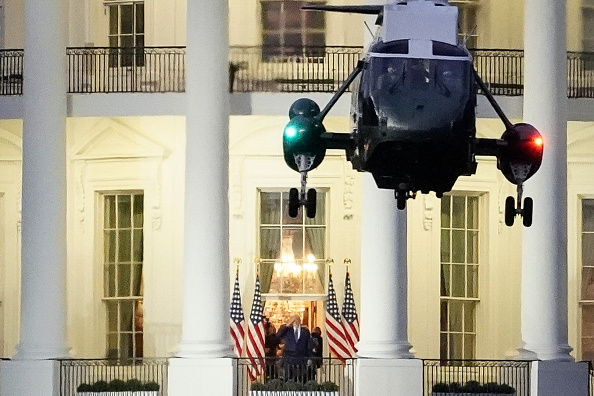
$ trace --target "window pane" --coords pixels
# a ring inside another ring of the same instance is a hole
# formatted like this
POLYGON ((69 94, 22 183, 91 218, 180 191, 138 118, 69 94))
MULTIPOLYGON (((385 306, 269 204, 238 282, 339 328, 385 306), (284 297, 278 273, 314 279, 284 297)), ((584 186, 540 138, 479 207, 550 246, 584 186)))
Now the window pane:
MULTIPOLYGON (((316 46, 318 47, 325 46, 325 34, 321 32, 316 32, 314 33, 307 33, 305 36, 305 43, 303 43, 307 46, 316 46)), ((322 56, 323 56, 323 52, 317 55, 322 56)))
POLYGON ((475 230, 478 229, 478 205, 479 197, 475 196, 467 196, 467 228, 475 230))
POLYGON ((300 227, 299 229, 284 229, 283 231, 282 244, 281 251, 283 259, 289 259, 293 258, 298 260, 303 258, 303 231, 300 227))
POLYGON ((450 356, 448 356, 452 359, 462 359, 463 357, 463 338, 462 334, 450 334, 449 337, 450 344, 449 346, 450 356))
POLYGON ((281 212, 280 202, 281 202, 281 192, 262 192, 260 195, 260 214, 261 224, 280 224, 281 212))
POLYGON ((115 264, 109 264, 106 268, 106 275, 105 273, 106 281, 106 287, 105 294, 106 292, 106 297, 115 297, 116 283, 115 264))
POLYGON ((471 263, 474 264, 478 263, 478 231, 467 231, 467 263, 471 263))
POLYGON ((118 262, 122 263, 123 262, 131 262, 131 230, 122 230, 118 232, 118 262))
POLYGON ((594 232, 594 199, 583 199, 582 202, 582 231, 586 232, 590 231, 594 232))
POLYGON ((478 298, 478 266, 474 265, 468 265, 466 269, 467 269, 467 293, 468 293, 467 297, 478 298))
POLYGON ((302 20, 302 11, 300 8, 303 4, 297 1, 288 1, 283 3, 283 12, 285 17, 285 21, 284 27, 288 29, 297 29, 301 28, 302 20))
POLYGON ((109 6, 109 34, 112 35, 117 35, 118 33, 118 6, 109 6))
POLYGON ((276 259, 281 258, 280 245, 280 228, 262 228, 260 232, 260 257, 263 259, 276 259))
POLYGON ((452 263, 465 263, 465 231, 461 230, 452 230, 452 263))
POLYGON ((142 228, 143 226, 143 222, 144 204, 143 195, 141 194, 137 194, 133 196, 134 202, 133 223, 135 228, 142 228))
POLYGON ((306 247, 305 256, 302 258, 309 260, 309 256, 311 253, 314 257, 314 259, 321 259, 325 258, 325 228, 305 228, 305 235, 306 236, 305 243, 306 247))
POLYGON ((131 227, 131 195, 117 195, 118 219, 118 228, 127 228, 131 227))
POLYGON ((451 262, 450 251, 450 230, 446 230, 442 229, 441 232, 441 261, 444 262, 451 262))
POLYGON ((114 230, 104 231, 104 253, 105 257, 104 258, 107 263, 114 263, 116 254, 116 231, 114 230))
POLYGON ((462 315, 463 303, 459 301, 449 301, 449 332, 462 332, 463 328, 462 326, 463 320, 462 322, 463 317, 462 315))
POLYGON ((588 304, 582 305, 582 337, 594 338, 594 305, 588 304))
POLYGON ((443 332, 448 331, 448 302, 443 300, 442 300, 440 304, 440 330, 443 332))
POLYGON ((105 211, 104 220, 104 228, 115 228, 116 224, 116 217, 115 200, 115 196, 111 195, 104 196, 104 206, 105 204, 104 213, 105 211))
POLYGON ((126 359, 134 357, 133 356, 132 352, 133 350, 133 340, 132 342, 133 337, 132 334, 128 333, 121 333, 120 336, 120 356, 122 359, 126 359))
POLYGON ((132 266, 133 270, 133 274, 132 295, 135 296, 142 296, 141 290, 142 278, 142 264, 135 264, 132 266))
POLYGON ((465 228, 465 196, 452 196, 452 206, 453 204, 452 213, 452 228, 465 228))
POLYGON ((321 30, 325 29, 325 12, 304 12, 305 20, 305 24, 308 29, 316 29, 321 30))
POLYGON ((451 216, 450 218, 451 212, 451 196, 447 195, 444 195, 441 200, 441 227, 444 228, 451 228, 451 216))
POLYGON ((465 359, 473 359, 475 355, 475 335, 471 334, 465 334, 464 337, 464 354, 462 358, 465 359))
POLYGON ((302 40, 302 36, 300 32, 296 33, 289 33, 285 34, 284 38, 284 42, 283 44, 287 52, 291 52, 293 54, 300 54, 303 43, 302 40))
POLYGON ((130 264, 118 264, 117 268, 118 274, 117 282, 118 288, 118 296, 122 297, 126 297, 130 296, 131 274, 130 264))
POLYGON ((126 332, 132 331, 133 321, 134 316, 133 313, 133 307, 134 301, 121 301, 120 304, 120 331, 128 331, 126 332))
POLYGON ((465 292, 466 281, 465 278, 465 265, 457 265, 453 264, 452 267, 452 297, 466 297, 465 292))
POLYGON ((582 266, 594 266, 594 233, 590 233, 586 234, 582 234, 582 266))
POLYGON ((136 7, 136 33, 143 34, 144 32, 144 4, 140 3, 135 5, 136 7))
POLYGON ((139 230, 134 230, 133 235, 134 235, 133 246, 133 261, 137 263, 143 261, 143 230, 141 229, 139 230))
POLYGON ((114 359, 118 357, 118 350, 119 352, 118 343, 118 334, 109 334, 107 337, 107 357, 110 359, 114 359))
POLYGON ((450 271, 451 265, 447 264, 442 264, 441 267, 441 296, 451 296, 451 285, 450 287, 451 278, 450 271))
POLYGON ((583 267, 582 270, 582 300, 594 300, 594 267, 583 267))
POLYGON ((464 302, 464 332, 471 333, 475 333, 475 302, 471 301, 466 301, 468 302, 464 302))
POLYGON ((133 5, 120 5, 121 19, 121 25, 120 34, 133 34, 133 5))
POLYGON ((582 337, 582 359, 588 361, 594 361, 594 338, 586 338, 582 337))
POLYGON ((108 301, 106 305, 107 309, 108 329, 109 332, 116 332, 118 327, 118 321, 117 302, 109 301, 108 301))
POLYGON ((280 19, 281 13, 281 1, 267 1, 262 3, 262 22, 263 30, 279 30, 281 25, 280 19))

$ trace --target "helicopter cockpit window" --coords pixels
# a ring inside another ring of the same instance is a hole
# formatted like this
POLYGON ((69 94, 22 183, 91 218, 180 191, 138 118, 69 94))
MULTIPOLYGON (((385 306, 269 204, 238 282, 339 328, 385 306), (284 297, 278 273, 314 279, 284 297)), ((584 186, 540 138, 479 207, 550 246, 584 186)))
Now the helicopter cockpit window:
POLYGON ((377 117, 366 117, 374 125, 384 125, 398 128, 423 130, 439 124, 447 125, 456 120, 462 113, 469 99, 471 79, 471 62, 464 60, 422 59, 394 57, 372 57, 369 62, 367 77, 361 83, 359 94, 362 114, 373 114, 377 117))

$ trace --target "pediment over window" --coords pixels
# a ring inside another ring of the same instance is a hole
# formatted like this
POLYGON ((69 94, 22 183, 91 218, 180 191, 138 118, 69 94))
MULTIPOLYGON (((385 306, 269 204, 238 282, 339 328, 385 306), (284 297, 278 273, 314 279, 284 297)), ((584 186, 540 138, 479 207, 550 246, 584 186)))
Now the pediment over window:
POLYGON ((168 155, 168 150, 138 131, 119 121, 112 119, 103 119, 91 128, 91 131, 74 146, 71 152, 71 156, 75 159, 100 159, 131 158, 164 157, 168 155))
POLYGON ((22 160, 22 142, 21 138, 6 130, 0 128, 0 161, 18 161, 22 160))

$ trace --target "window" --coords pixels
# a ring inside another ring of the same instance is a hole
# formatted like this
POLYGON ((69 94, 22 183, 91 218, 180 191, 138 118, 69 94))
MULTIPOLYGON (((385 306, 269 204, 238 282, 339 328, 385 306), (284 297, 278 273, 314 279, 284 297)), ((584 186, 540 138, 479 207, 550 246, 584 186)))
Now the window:
POLYGON ((326 196, 325 192, 318 190, 316 217, 311 219, 303 215, 303 207, 299 212, 298 216, 294 219, 288 216, 288 192, 276 192, 260 191, 260 207, 259 246, 260 257, 262 261, 260 267, 262 292, 270 294, 324 294, 326 239, 325 208, 326 196))
POLYGON ((109 65, 112 67, 121 67, 144 66, 144 57, 143 53, 144 41, 144 1, 109 1, 104 4, 107 6, 109 14, 109 46, 119 50, 111 50, 117 53, 109 57, 109 65))
POLYGON ((142 193, 103 194, 103 220, 104 264, 104 299, 107 315, 107 358, 129 359, 143 357, 143 224, 144 218, 143 197, 142 193))
POLYGON ((440 355, 440 359, 471 359, 475 358, 476 340, 476 310, 478 302, 478 262, 479 232, 478 223, 479 197, 471 195, 445 194, 441 201, 441 258, 440 355))
POLYGON ((300 8, 310 3, 306 1, 282 0, 262 0, 261 4, 262 14, 262 54, 264 61, 276 57, 305 56, 323 56, 325 49, 325 12, 306 12, 300 8))
POLYGON ((581 247, 582 251, 581 258, 582 265, 581 294, 581 315, 582 320, 581 329, 581 348, 582 360, 594 361, 594 199, 582 199, 582 216, 581 247))
POLYGON ((466 43, 467 48, 477 48, 478 43, 477 40, 478 37, 477 32, 477 12, 479 0, 450 0, 449 3, 458 7, 459 11, 458 23, 459 27, 459 39, 462 43, 466 43))

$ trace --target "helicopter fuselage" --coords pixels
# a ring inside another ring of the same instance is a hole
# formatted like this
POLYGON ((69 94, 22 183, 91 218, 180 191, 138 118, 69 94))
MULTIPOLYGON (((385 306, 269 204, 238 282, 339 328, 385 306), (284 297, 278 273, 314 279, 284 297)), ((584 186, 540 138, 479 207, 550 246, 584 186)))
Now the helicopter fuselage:
POLYGON ((474 174, 476 167, 472 147, 476 135, 475 122, 476 89, 473 77, 471 56, 464 47, 433 41, 431 51, 424 57, 412 57, 409 53, 409 40, 397 40, 387 43, 379 41, 372 44, 367 53, 362 71, 354 82, 351 113, 352 133, 355 149, 350 159, 355 169, 372 173, 379 188, 410 191, 434 191, 439 195, 450 190, 459 176, 474 174))

